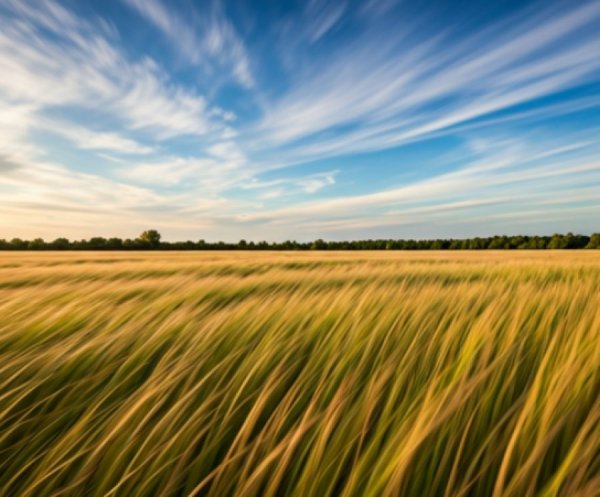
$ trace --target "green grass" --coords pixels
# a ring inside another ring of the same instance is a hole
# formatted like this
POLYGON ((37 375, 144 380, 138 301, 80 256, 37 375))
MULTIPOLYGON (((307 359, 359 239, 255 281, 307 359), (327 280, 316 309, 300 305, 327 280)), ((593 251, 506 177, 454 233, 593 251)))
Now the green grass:
POLYGON ((269 496, 456 496, 600 496, 600 255, 592 252, 518 252, 493 253, 143 253, 137 254, 9 253, 0 257, 0 496, 139 496, 152 495, 269 496))

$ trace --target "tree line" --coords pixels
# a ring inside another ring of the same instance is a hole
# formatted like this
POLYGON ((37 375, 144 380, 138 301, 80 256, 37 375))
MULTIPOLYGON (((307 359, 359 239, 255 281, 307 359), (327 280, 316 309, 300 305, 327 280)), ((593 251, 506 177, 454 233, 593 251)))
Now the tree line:
POLYGON ((426 240, 402 239, 372 239, 349 241, 327 241, 320 239, 308 242, 286 241, 282 242, 252 241, 241 240, 237 243, 196 241, 186 241, 170 242, 162 241, 160 233, 155 230, 147 230, 134 239, 93 237, 86 240, 70 240, 66 238, 58 238, 53 241, 46 241, 41 238, 26 240, 15 238, 8 240, 0 239, 0 250, 501 250, 524 249, 600 249, 600 233, 595 233, 589 236, 570 233, 547 236, 529 236, 525 235, 480 237, 461 239, 430 239, 426 240))

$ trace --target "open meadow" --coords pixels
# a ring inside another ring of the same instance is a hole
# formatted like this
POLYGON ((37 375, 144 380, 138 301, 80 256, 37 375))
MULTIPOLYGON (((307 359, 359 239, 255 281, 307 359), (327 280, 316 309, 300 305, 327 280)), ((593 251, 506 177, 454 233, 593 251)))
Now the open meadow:
POLYGON ((165 495, 339 497, 409 496, 545 496, 600 496, 600 255, 598 251, 386 252, 234 252, 0 253, 0 496, 138 496, 165 495))

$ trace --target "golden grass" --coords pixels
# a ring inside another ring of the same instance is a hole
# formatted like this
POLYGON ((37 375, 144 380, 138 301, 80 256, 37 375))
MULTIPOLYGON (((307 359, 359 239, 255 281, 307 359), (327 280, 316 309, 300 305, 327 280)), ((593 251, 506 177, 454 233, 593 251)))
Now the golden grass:
POLYGON ((6 253, 0 255, 0 496, 128 496, 163 495, 256 496, 580 496, 600 496, 600 255, 594 252, 375 253, 6 253))

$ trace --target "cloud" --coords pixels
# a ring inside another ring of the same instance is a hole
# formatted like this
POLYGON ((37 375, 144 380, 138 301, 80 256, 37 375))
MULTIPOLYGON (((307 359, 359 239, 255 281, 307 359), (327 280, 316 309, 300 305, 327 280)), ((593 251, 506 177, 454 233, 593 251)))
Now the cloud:
POLYGON ((168 156, 157 158, 150 162, 131 163, 125 168, 119 169, 118 176, 123 179, 137 184, 151 186, 155 188, 172 188, 177 187, 186 191, 196 192, 195 196, 216 196, 243 183, 251 178, 251 172, 244 170, 243 164, 219 160, 209 157, 193 157, 168 156))
POLYGON ((243 164, 246 159, 244 155, 238 147, 235 142, 231 141, 226 141, 224 142, 218 142, 207 147, 207 153, 218 159, 236 163, 239 164, 243 164))
POLYGON ((327 187, 335 184, 335 177, 341 171, 335 170, 300 176, 291 176, 268 180, 260 180, 253 176, 247 181, 240 185, 243 190, 269 189, 269 191, 260 194, 260 199, 274 198, 286 195, 293 195, 298 193, 309 194, 315 193, 327 187))
POLYGON ((315 43, 324 36, 339 23, 346 10, 347 6, 345 2, 339 1, 332 4, 322 0, 310 0, 306 5, 305 10, 305 14, 308 20, 307 25, 307 36, 311 44, 315 43))
POLYGON ((0 5, 0 73, 0 181, 2 216, 0 227, 13 233, 25 229, 34 234, 54 233, 92 235, 104 226, 108 232, 126 225, 144 227, 150 219, 169 227, 185 226, 189 229, 213 224, 206 211, 241 205, 221 198, 218 193, 230 182, 245 181, 245 173, 234 170, 245 160, 239 150, 233 162, 234 145, 211 141, 221 136, 235 137, 232 127, 233 112, 209 104, 206 97, 171 80, 168 73, 155 61, 143 55, 136 57, 126 55, 112 26, 96 18, 83 19, 52 0, 28 1, 7 0, 0 5), (84 162, 76 171, 60 163, 63 156, 48 148, 47 139, 41 140, 35 134, 40 131, 60 135, 82 151, 94 151, 96 158, 107 160, 109 167, 95 171, 84 162), (204 148, 230 155, 225 160, 206 157, 196 157, 169 152, 168 139, 195 136, 204 140, 204 148), (146 157, 124 160, 112 154, 146 157), (168 190, 174 186, 183 187, 176 191, 168 190))
POLYGON ((359 11, 360 15, 371 17, 377 17, 385 15, 400 3, 402 3, 398 0, 368 0, 363 3, 359 11))
POLYGON ((192 15, 184 19, 171 8, 167 8, 160 0, 124 0, 124 2, 149 21, 167 37, 180 53, 182 53, 188 62, 194 65, 206 66, 215 65, 228 68, 234 78, 240 85, 249 88, 254 85, 254 79, 251 73, 249 57, 245 45, 237 33, 232 23, 225 16, 220 3, 216 2, 205 2, 205 9, 199 16, 192 15))
MULTIPOLYGON (((2 185, 6 187, 2 200, 4 209, 43 213, 54 211, 65 211, 65 219, 96 213, 118 215, 126 218, 131 210, 143 204, 159 204, 163 202, 160 196, 148 190, 114 182, 94 175, 74 172, 56 164, 39 161, 35 168, 21 167, 2 177, 2 185)), ((5 222, 15 223, 15 219, 6 218, 5 222)))
POLYGON ((295 183, 303 189, 305 193, 315 193, 319 191, 328 186, 335 184, 335 175, 340 171, 334 171, 332 172, 320 173, 309 176, 296 180, 295 183))
POLYGON ((183 134, 203 135, 214 129, 219 129, 222 125, 215 118, 205 98, 179 85, 170 83, 168 75, 149 57, 131 60, 116 49, 115 40, 108 40, 100 25, 76 17, 61 6, 51 1, 38 2, 7 0, 3 7, 13 19, 5 23, 0 35, 0 73, 7 75, 0 80, 0 94, 9 102, 29 102, 40 109, 62 106, 76 106, 109 115, 119 120, 122 125, 132 130, 146 130, 159 140, 183 134))
POLYGON ((0 182, 2 213, 0 217, 0 231, 3 236, 16 236, 27 237, 42 236, 52 239, 58 236, 80 237, 101 236, 134 236, 150 224, 161 230, 166 236, 187 237, 202 230, 213 230, 219 216, 230 215, 247 206, 240 202, 233 202, 217 195, 200 196, 194 191, 158 192, 149 185, 133 185, 129 182, 105 178, 95 174, 77 172, 55 163, 37 160, 34 167, 25 165, 0 171, 0 182))
POLYGON ((15 232, 25 225, 31 232, 95 234, 96 227, 138 229, 150 221, 166 228, 165 234, 205 229, 204 236, 280 237, 380 233, 393 226, 439 226, 460 222, 532 222, 536 214, 547 221, 561 212, 580 213, 589 221, 597 211, 600 171, 595 122, 566 119, 551 130, 548 120, 578 112, 589 117, 600 105, 592 87, 600 75, 600 33, 593 29, 600 19, 599 2, 538 4, 473 30, 448 22, 442 30, 434 28, 427 10, 406 24, 391 22, 408 4, 394 1, 367 2, 355 10, 352 3, 311 0, 299 7, 293 20, 285 19, 286 43, 274 46, 281 32, 267 24, 245 30, 257 40, 244 39, 220 1, 203 2, 201 9, 185 4, 179 10, 164 0, 122 0, 135 15, 133 25, 145 24, 170 43, 174 51, 165 58, 157 49, 152 57, 119 33, 119 25, 94 15, 82 17, 74 4, 50 0, 4 0, 0 6, 0 201, 0 227, 15 232), (431 143, 440 153, 420 144, 426 162, 400 148, 389 155, 355 156, 333 171, 329 158, 384 150, 443 136, 449 138, 431 143), (278 50, 288 52, 287 66, 276 68, 278 50), (258 68, 268 68, 266 78, 258 78, 258 68), (392 169, 395 181, 379 177, 392 169), (367 168, 374 163, 378 175, 367 168))
POLYGON ((289 90, 268 105, 259 128, 262 146, 274 149, 289 162, 299 162, 354 152, 377 150, 394 147, 485 116, 593 81, 600 68, 600 32, 589 28, 600 19, 600 3, 586 2, 566 11, 550 7, 535 14, 500 21, 466 36, 450 30, 425 39, 404 34, 367 32, 302 73, 289 90))
POLYGON ((134 140, 112 132, 100 132, 78 127, 64 121, 58 121, 46 120, 35 124, 39 127, 42 127, 66 138, 76 145, 79 149, 86 150, 101 150, 125 154, 140 154, 144 155, 156 152, 156 148, 142 144, 134 140))
MULTIPOLYGON (((588 186, 600 182, 600 163, 597 158, 599 150, 596 143, 565 146, 558 146, 553 149, 540 149, 538 145, 517 142, 510 147, 500 147, 489 150, 477 160, 455 171, 447 172, 395 188, 364 194, 313 201, 274 210, 239 215, 240 222, 281 222, 297 224, 310 223, 317 217, 336 220, 340 217, 348 219, 357 219, 369 214, 375 219, 382 215, 381 208, 387 208, 389 213, 401 212, 405 215, 415 213, 423 214, 438 211, 443 214, 445 210, 444 204, 464 207, 475 206, 499 195, 507 201, 515 201, 520 194, 523 199, 539 198, 552 202, 556 194, 572 185, 588 186), (506 185, 510 185, 511 195, 506 195, 506 185), (397 209, 402 206, 401 211, 389 210, 393 206, 397 209)), ((600 202, 600 193, 595 197, 600 202)))
POLYGON ((7 172, 11 172, 20 168, 20 164, 19 164, 8 158, 2 155, 0 155, 0 175, 7 172))
POLYGON ((27 138, 29 129, 35 122, 35 107, 29 104, 25 104, 19 103, 15 104, 4 102, 0 98, 0 153, 5 159, 17 163, 26 161, 40 152, 39 148, 28 142, 27 138))

